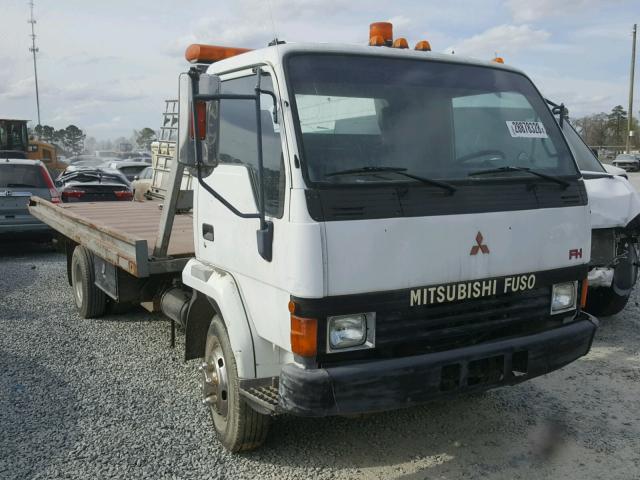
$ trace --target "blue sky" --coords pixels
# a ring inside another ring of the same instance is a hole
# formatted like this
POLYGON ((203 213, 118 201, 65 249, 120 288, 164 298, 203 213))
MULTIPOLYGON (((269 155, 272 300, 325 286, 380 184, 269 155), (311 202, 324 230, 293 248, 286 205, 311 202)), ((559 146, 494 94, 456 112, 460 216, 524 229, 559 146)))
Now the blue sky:
MULTIPOLYGON (((434 50, 491 59, 496 51, 508 63, 526 71, 547 97, 567 103, 573 116, 608 110, 616 104, 627 105, 632 23, 640 23, 640 0, 507 0, 465 1, 397 0, 384 2, 355 0, 193 0, 173 1, 111 0, 107 2, 88 2, 84 0, 36 0, 42 122, 60 128, 73 123, 100 140, 130 135, 132 130, 147 126, 158 128, 164 99, 177 96, 177 74, 185 69, 184 50, 189 43, 198 42, 258 48, 275 36, 288 41, 367 43, 369 22, 392 20, 396 36, 408 37, 410 45, 421 39, 429 40, 434 50)), ((30 52, 27 0, 0 0, 2 15, 0 39, 0 117, 36 118, 32 59, 30 52)), ((640 71, 637 71, 635 114, 640 110, 640 71)))

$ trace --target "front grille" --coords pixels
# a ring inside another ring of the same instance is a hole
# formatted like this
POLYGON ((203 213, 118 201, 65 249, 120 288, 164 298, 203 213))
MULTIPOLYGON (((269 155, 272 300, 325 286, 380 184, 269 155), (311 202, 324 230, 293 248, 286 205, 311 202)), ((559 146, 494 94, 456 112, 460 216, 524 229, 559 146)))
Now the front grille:
POLYGON ((479 299, 461 301, 423 307, 414 307, 410 310, 383 312, 378 313, 376 319, 376 349, 400 349, 420 345, 419 350, 435 351, 469 345, 507 336, 532 333, 543 328, 549 320, 550 308, 550 287, 543 287, 527 291, 479 299))
MULTIPOLYGON (((323 321, 319 326, 320 339, 318 361, 321 366, 325 367, 371 359, 395 358, 443 351, 511 337, 534 334, 562 324, 562 316, 550 317, 551 286, 545 286, 526 291, 477 299, 417 307, 399 306, 398 301, 389 301, 370 306, 370 311, 376 311, 375 348, 345 352, 327 353, 324 349, 326 334, 326 325, 323 321)), ((366 311, 367 307, 359 306, 352 311, 366 311)))

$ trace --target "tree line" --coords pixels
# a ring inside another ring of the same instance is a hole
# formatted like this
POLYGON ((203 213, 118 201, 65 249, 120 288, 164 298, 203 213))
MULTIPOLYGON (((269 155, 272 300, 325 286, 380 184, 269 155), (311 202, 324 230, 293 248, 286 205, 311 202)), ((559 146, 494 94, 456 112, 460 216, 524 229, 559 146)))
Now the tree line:
MULTIPOLYGON (((113 149, 114 142, 108 141, 102 142, 106 148, 96 148, 102 145, 90 136, 88 139, 86 133, 81 129, 75 125, 70 125, 62 129, 57 129, 48 125, 38 125, 30 132, 43 141, 54 145, 61 151, 69 155, 77 155, 89 150, 92 152, 98 149, 111 150, 113 149)), ((139 149, 150 151, 151 143, 157 139, 156 131, 148 127, 139 130, 134 130, 132 135, 129 139, 122 137, 115 141, 116 149, 120 144, 127 143, 131 143, 139 149)))
MULTIPOLYGON (((591 146, 602 146, 625 147, 628 135, 628 112, 620 105, 616 105, 609 114, 603 112, 589 115, 582 117, 573 119, 572 122, 587 144, 591 146)), ((637 116, 632 119, 632 129, 634 135, 631 139, 631 147, 636 150, 640 145, 638 134, 640 133, 637 116)))

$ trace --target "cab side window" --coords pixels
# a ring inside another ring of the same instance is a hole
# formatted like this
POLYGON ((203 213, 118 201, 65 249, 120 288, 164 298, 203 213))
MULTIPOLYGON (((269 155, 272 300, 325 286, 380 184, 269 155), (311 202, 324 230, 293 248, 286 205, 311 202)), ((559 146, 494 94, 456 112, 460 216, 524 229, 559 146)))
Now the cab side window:
MULTIPOLYGON (((259 198, 258 177, 257 126, 254 101, 244 100, 222 100, 220 110, 220 131, 219 162, 229 164, 243 164, 248 168, 256 200, 259 198)), ((265 211, 270 216, 278 218, 283 217, 285 188, 286 184, 279 125, 274 123, 272 114, 273 102, 270 96, 261 95, 261 117, 265 191, 265 211)), ((255 74, 248 76, 222 81, 222 93, 253 94, 257 79, 255 74)), ((270 76, 263 74, 260 87, 264 90, 273 91, 273 84, 270 76)))

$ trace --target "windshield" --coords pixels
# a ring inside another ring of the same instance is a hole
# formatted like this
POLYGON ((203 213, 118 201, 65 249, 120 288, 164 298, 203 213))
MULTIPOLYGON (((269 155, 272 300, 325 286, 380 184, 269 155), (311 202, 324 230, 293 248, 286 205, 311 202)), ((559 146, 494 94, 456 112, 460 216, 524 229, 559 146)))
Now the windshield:
POLYGON ((0 150, 13 150, 26 152, 28 146, 26 122, 22 121, 0 120, 0 150))
POLYGON ((0 188, 46 188, 46 184, 43 176, 38 166, 34 165, 13 164, 7 163, 9 164, 0 164, 0 188))
MULTIPOLYGON (((519 74, 495 68, 428 61, 367 56, 302 54, 289 57, 287 66, 290 85, 294 93, 306 174, 311 182, 346 183, 413 181, 391 169, 401 169, 406 173, 431 179, 452 180, 470 179, 469 174, 485 169, 513 166, 528 168, 556 176, 577 176, 577 170, 555 121, 541 97, 527 78, 519 74), (363 169, 362 173, 344 171, 363 169), (370 167, 386 167, 386 171, 370 167)), ((485 181, 489 176, 473 177, 474 181, 485 181)), ((531 177, 521 172, 510 176, 531 177)))

